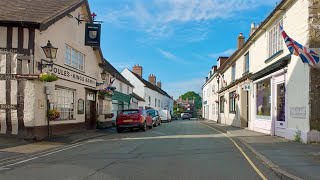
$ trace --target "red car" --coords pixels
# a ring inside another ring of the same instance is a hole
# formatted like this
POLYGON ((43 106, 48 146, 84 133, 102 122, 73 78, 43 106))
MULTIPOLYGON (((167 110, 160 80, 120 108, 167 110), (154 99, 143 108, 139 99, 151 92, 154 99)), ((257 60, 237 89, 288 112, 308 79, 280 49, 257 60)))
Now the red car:
POLYGON ((124 110, 117 116, 116 120, 116 124, 117 132, 120 133, 125 129, 128 129, 133 130, 133 128, 139 128, 143 131, 146 131, 148 126, 151 130, 153 126, 153 124, 152 117, 147 114, 146 110, 142 109, 126 109, 128 110, 124 110))

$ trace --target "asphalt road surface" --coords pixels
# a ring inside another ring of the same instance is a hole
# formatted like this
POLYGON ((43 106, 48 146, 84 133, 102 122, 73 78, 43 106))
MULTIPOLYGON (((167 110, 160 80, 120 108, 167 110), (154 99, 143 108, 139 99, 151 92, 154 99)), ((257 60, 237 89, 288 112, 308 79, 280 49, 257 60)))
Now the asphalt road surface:
POLYGON ((132 132, 126 132, 119 134, 115 133, 101 138, 63 147, 58 149, 4 163, 0 163, 0 179, 8 180, 13 179, 33 180, 68 179, 77 179, 138 180, 192 180, 235 179, 280 179, 236 139, 232 140, 219 132, 206 126, 195 120, 178 120, 170 123, 164 123, 159 127, 154 128, 145 132, 138 131, 132 132))

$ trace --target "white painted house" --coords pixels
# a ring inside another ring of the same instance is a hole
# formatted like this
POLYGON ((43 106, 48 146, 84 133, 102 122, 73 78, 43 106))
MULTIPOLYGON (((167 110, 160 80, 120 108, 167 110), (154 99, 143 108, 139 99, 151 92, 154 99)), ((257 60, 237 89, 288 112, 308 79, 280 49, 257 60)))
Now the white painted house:
POLYGON ((169 112, 173 112, 173 100, 165 91, 161 89, 161 82, 156 82, 156 76, 154 75, 149 75, 148 81, 142 78, 142 67, 136 64, 131 72, 130 70, 126 68, 120 73, 127 79, 128 79, 130 83, 134 85, 135 88, 133 90, 134 93, 145 100, 146 101, 139 101, 138 103, 138 107, 147 109, 150 108, 154 109, 161 110, 165 109, 171 111, 169 112))
POLYGON ((282 0, 265 20, 258 26, 252 25, 249 39, 244 42, 244 38, 241 34, 238 39, 238 48, 225 63, 218 68, 218 73, 224 76, 227 85, 219 88, 219 122, 241 127, 247 127, 251 130, 292 139, 296 136, 300 136, 304 142, 320 141, 320 112, 318 109, 320 98, 319 80, 320 70, 303 63, 300 57, 290 54, 280 33, 279 23, 290 37, 304 46, 314 49, 319 54, 320 40, 317 35, 320 31, 319 25, 320 19, 318 15, 320 12, 320 5, 318 1, 310 0, 282 0))

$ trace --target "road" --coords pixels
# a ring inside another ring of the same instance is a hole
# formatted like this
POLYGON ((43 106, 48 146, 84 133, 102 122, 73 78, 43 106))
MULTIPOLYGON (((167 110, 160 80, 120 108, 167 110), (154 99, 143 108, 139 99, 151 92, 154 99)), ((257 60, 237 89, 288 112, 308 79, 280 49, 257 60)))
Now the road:
POLYGON ((178 120, 170 123, 163 123, 160 127, 154 128, 145 132, 138 131, 132 132, 127 132, 119 134, 115 133, 104 137, 64 147, 45 153, 38 154, 31 157, 20 158, 14 161, 4 163, 0 163, 0 179, 15 179, 34 180, 39 179, 43 180, 58 179, 96 179, 125 180, 129 179, 136 180, 179 180, 246 179, 280 179, 236 139, 232 140, 219 132, 206 126, 195 120, 178 120))

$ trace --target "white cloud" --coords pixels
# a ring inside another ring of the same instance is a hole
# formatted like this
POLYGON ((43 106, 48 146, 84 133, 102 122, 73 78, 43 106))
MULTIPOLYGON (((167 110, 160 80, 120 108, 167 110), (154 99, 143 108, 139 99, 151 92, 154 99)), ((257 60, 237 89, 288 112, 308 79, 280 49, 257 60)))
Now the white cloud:
POLYGON ((176 99, 181 95, 189 91, 193 91, 197 93, 199 93, 201 92, 201 88, 203 84, 203 78, 195 78, 193 79, 186 80, 184 81, 172 82, 164 84, 163 85, 164 88, 169 95, 171 95, 176 99))
POLYGON ((221 52, 209 54, 208 56, 211 58, 218 58, 220 56, 229 56, 233 54, 236 50, 237 49, 228 49, 226 50, 221 52))
POLYGON ((168 51, 158 48, 158 52, 165 58, 169 60, 173 61, 177 63, 183 63, 183 64, 187 63, 187 62, 178 57, 172 53, 168 51))
POLYGON ((125 28, 128 28, 147 33, 152 39, 159 39, 172 37, 177 32, 176 28, 185 23, 194 22, 198 22, 197 27, 201 26, 200 29, 194 29, 194 34, 191 33, 186 41, 189 42, 201 41, 206 39, 208 28, 204 22, 209 20, 233 18, 239 15, 240 12, 267 5, 273 5, 280 0, 269 0, 267 1, 257 0, 182 0, 152 0, 148 1, 129 1, 124 5, 117 9, 105 9, 102 16, 104 21, 118 25, 125 28))

